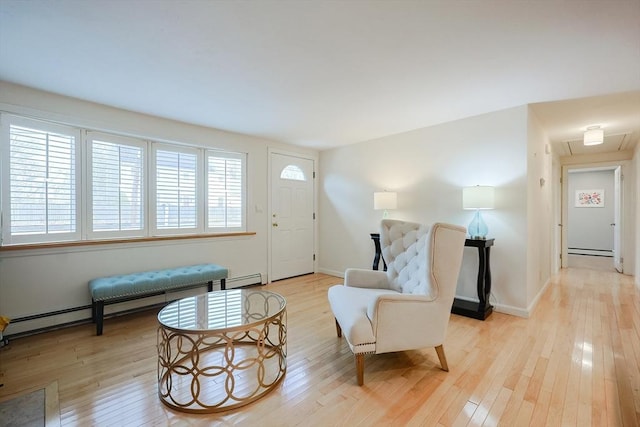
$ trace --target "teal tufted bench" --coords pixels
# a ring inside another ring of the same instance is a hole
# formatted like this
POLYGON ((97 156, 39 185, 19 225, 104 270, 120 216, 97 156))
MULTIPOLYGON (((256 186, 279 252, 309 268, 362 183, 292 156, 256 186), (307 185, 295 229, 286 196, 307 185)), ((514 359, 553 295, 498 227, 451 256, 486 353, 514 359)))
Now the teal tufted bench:
POLYGON ((172 291, 208 284, 208 292, 212 291, 213 281, 219 281, 221 290, 226 290, 227 269, 215 264, 200 264, 196 265, 136 273, 99 278, 89 281, 89 289, 92 300, 92 319, 96 326, 96 335, 102 335, 103 330, 104 308, 105 304, 117 303, 160 294, 172 291))

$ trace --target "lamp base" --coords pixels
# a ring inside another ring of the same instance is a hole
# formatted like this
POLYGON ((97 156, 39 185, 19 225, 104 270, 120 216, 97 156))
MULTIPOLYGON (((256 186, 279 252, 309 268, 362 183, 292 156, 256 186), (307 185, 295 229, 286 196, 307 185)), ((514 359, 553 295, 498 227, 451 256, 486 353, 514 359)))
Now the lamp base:
POLYGON ((488 228, 481 215, 480 210, 476 210, 473 218, 468 227, 468 234, 470 237, 470 239, 479 240, 485 240, 488 232, 488 228))

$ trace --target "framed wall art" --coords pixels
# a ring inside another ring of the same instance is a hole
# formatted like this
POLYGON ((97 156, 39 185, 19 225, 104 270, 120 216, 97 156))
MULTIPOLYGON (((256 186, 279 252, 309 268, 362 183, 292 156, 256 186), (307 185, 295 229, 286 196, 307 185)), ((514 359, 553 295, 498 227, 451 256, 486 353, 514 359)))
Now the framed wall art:
POLYGON ((590 189, 586 190, 576 190, 575 197, 575 207, 587 208, 598 207, 604 207, 604 189, 590 189))

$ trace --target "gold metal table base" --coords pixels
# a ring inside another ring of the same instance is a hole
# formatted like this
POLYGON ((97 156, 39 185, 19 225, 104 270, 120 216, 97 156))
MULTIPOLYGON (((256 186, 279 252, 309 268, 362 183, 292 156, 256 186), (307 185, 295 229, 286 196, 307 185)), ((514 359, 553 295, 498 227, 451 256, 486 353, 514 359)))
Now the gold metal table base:
POLYGON ((161 325, 158 329, 158 391, 160 399, 165 405, 176 410, 192 413, 207 413, 223 411, 249 404, 275 388, 286 374, 286 310, 282 310, 276 316, 266 319, 264 323, 245 329, 218 332, 204 331, 176 331, 161 325))

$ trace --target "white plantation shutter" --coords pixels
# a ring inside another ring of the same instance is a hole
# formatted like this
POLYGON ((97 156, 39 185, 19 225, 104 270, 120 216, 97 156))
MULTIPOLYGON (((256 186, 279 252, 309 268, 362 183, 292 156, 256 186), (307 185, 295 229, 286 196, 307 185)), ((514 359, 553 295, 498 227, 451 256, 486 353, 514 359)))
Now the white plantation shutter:
POLYGON ((239 153, 231 153, 212 151, 207 151, 207 227, 209 231, 237 231, 244 230, 245 224, 245 173, 246 155, 239 153))
POLYGON ((156 148, 155 153, 155 218, 156 222, 155 227, 157 233, 164 234, 195 232, 198 228, 198 173, 198 150, 184 149, 174 149, 156 148))
POLYGON ((89 232, 89 237, 134 237, 143 236, 145 231, 144 214, 144 170, 145 146, 143 142, 107 135, 97 134, 89 132, 90 171, 89 176, 91 188, 88 218, 90 223, 89 232))
POLYGON ((76 240, 80 238, 78 222, 79 206, 77 201, 78 179, 77 149, 80 133, 74 128, 10 116, 4 116, 3 121, 3 132, 8 135, 8 156, 3 155, 3 193, 7 196, 8 208, 5 212, 7 223, 3 230, 3 243, 9 244, 76 240))
POLYGON ((227 152, 176 144, 150 142, 139 139, 89 130, 1 113, 0 120, 0 193, 2 203, 0 245, 77 241, 97 239, 246 231, 247 154, 227 152))

